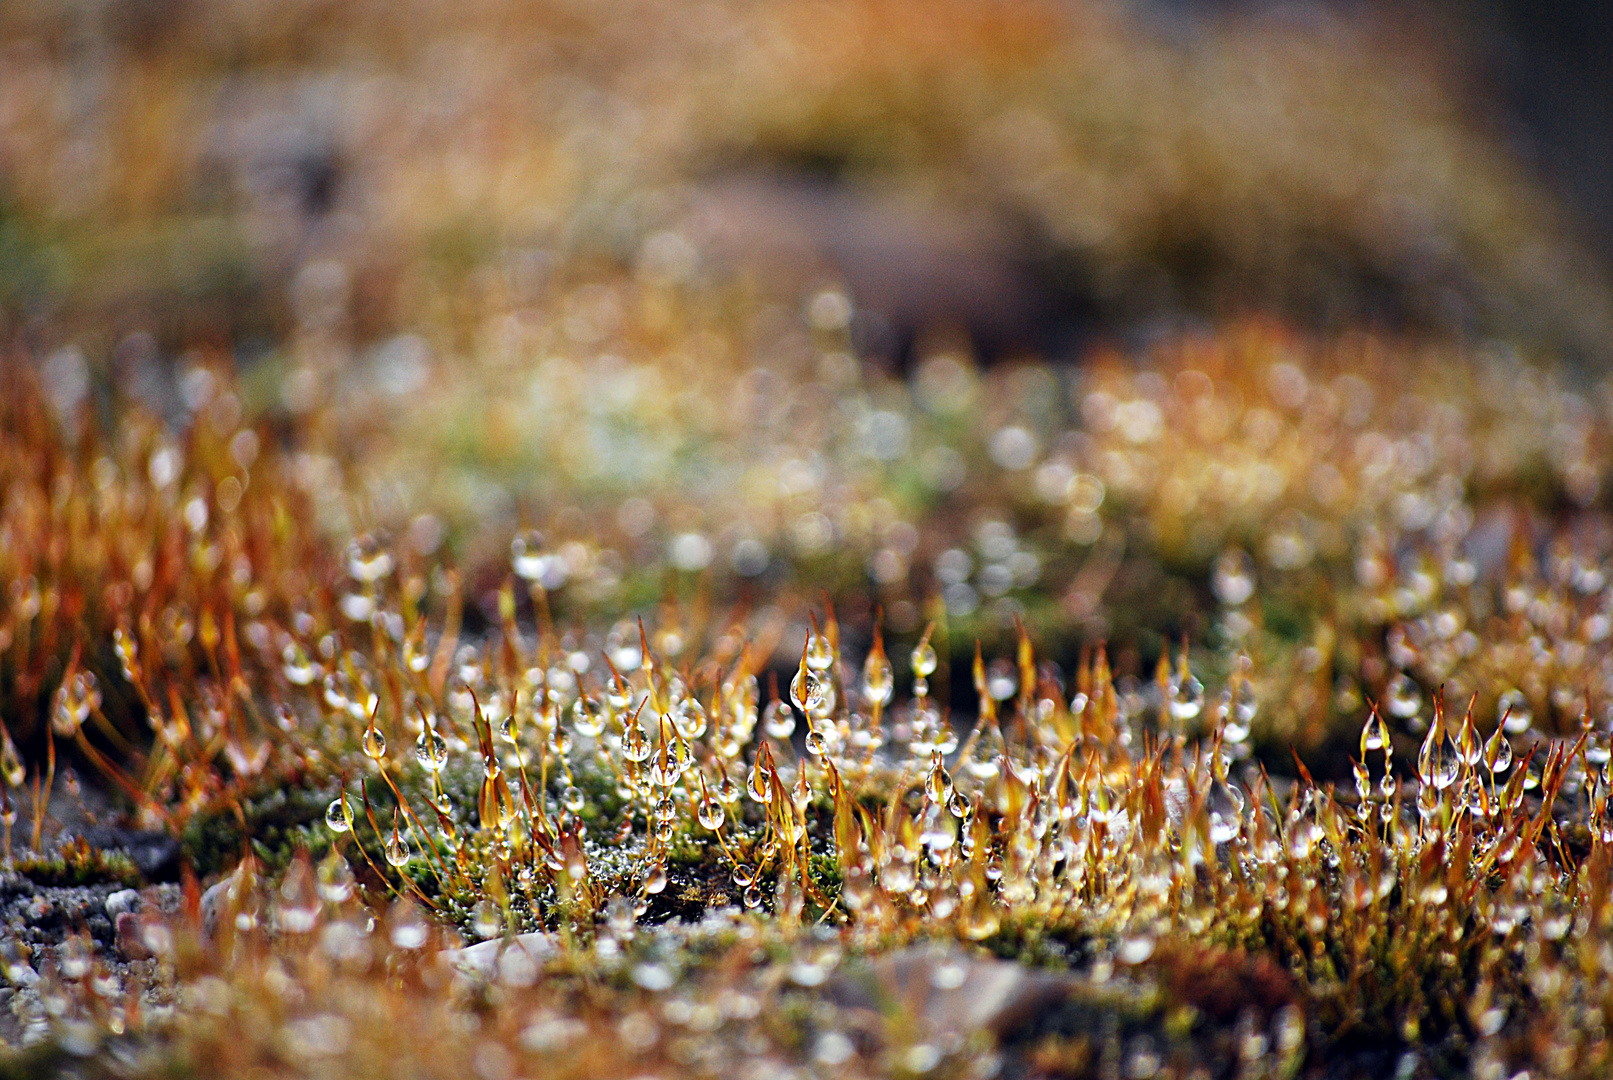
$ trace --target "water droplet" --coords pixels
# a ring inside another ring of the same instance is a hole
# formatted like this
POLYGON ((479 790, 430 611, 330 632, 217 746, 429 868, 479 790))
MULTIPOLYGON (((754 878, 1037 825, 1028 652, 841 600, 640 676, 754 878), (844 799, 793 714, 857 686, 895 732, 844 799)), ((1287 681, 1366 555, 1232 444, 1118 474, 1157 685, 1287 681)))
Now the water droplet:
POLYGON ((1255 589, 1252 558, 1245 552, 1238 549, 1228 549, 1218 557, 1212 576, 1212 588, 1217 598, 1223 605, 1233 608, 1239 607, 1251 597, 1255 589))
POLYGON ((1361 737, 1361 750, 1363 758, 1368 751, 1381 750, 1390 745, 1389 736, 1386 725, 1377 710, 1373 709, 1363 726, 1361 737))
POLYGON ((1443 790, 1456 781, 1460 765, 1457 754, 1445 732, 1443 723, 1436 723, 1431 728, 1420 749, 1418 759, 1418 775, 1423 784, 1430 785, 1437 790, 1443 790))
POLYGON ((334 904, 343 903, 352 897, 354 889, 354 880, 351 870, 346 861, 334 848, 319 864, 316 875, 316 889, 321 899, 327 903, 334 904))
POLYGON ((1236 787, 1220 780, 1213 780, 1207 799, 1210 841, 1216 844, 1226 843, 1237 836, 1242 821, 1241 816, 1244 805, 1243 795, 1236 787))
POLYGON ((811 713, 822 704, 824 691, 822 679, 804 664, 798 671, 790 686, 791 697, 797 707, 806 713, 811 713))
POLYGON ((622 752, 624 757, 631 762, 642 763, 646 761, 652 756, 654 749, 642 726, 636 719, 628 723, 622 739, 622 752))
POLYGON ((1122 940, 1115 954, 1116 959, 1124 964, 1131 965, 1141 964, 1153 955, 1155 948, 1155 940, 1149 935, 1135 935, 1122 940))
POLYGON ((429 926, 412 903, 400 901, 393 909, 389 927, 389 938, 395 947, 406 950, 419 949, 427 942, 429 934, 429 926))
POLYGON ((993 661, 989 668, 985 684, 986 693, 993 699, 1000 702, 1010 700, 1018 689, 1018 673, 1012 661, 1002 658, 993 661))
POLYGON ((1513 763, 1513 752, 1511 744, 1506 735, 1505 724, 1498 726, 1485 745, 1483 758, 1488 770, 1495 774, 1506 772, 1513 763))
POLYGON ((350 831, 352 827, 352 815, 351 808, 344 795, 332 801, 327 808, 325 818, 327 826, 333 831, 339 834, 350 831))
POLYGON ((1290 825, 1288 841, 1289 854, 1296 859, 1304 859, 1308 857, 1317 841, 1322 836, 1322 831, 1316 823, 1308 818, 1304 818, 1290 825))
POLYGON ((808 667, 817 672, 825 672, 833 667, 835 660, 835 652, 825 633, 817 632, 811 635, 806 648, 805 662, 808 667))
POLYGON ((538 582, 544 577, 548 562, 543 553, 544 541, 542 534, 534 530, 529 530, 519 534, 512 540, 511 547, 512 567, 517 575, 527 581, 538 582))
POLYGON ((385 757, 387 746, 384 734, 373 724, 365 730, 362 742, 362 748, 365 755, 378 762, 385 757))
POLYGON ((1385 696, 1385 704, 1390 714, 1398 718, 1405 719, 1415 716, 1421 707, 1422 699, 1421 690, 1413 680, 1401 671, 1391 678, 1386 687, 1385 696))
POLYGON ((416 741, 415 753, 417 758, 424 767, 433 772, 440 771, 448 762, 448 750, 446 741, 431 728, 427 726, 416 741))
POLYGON ((1498 721, 1509 735, 1521 734, 1530 728, 1533 718, 1532 710, 1527 697, 1520 690, 1511 690, 1499 696, 1497 709, 1498 721))
POLYGON ((1464 717, 1453 743, 1461 762, 1470 768, 1478 764, 1482 756, 1482 747, 1472 720, 1472 715, 1469 711, 1464 717))
POLYGON ((385 857, 388 863, 399 868, 407 864, 411 857, 411 851, 409 845, 395 829, 385 847, 385 857))
POLYGON ((703 705, 692 696, 680 702, 673 710, 671 715, 673 726, 684 739, 691 740, 699 739, 705 734, 708 724, 708 714, 703 705))
POLYGON ((1172 718, 1178 721, 1185 721, 1195 719, 1202 711, 1204 699, 1204 688, 1202 682, 1188 671, 1185 655, 1179 665, 1176 673, 1169 683, 1169 710, 1172 718))
POLYGON ((284 664, 282 671, 288 682, 296 686, 309 686, 317 676, 318 669, 304 649, 295 642, 286 645, 282 655, 284 664))
POLYGON ((763 714, 763 727, 766 734, 772 738, 781 739, 789 738, 794 732, 796 725, 795 715, 787 703, 780 700, 775 700, 768 703, 763 714))
POLYGON ((350 574, 355 580, 372 584, 389 575, 394 567, 393 557, 386 549, 382 540, 371 534, 364 534, 352 540, 347 549, 347 567, 350 574))
POLYGON ((876 645, 876 649, 868 655, 863 668, 863 693, 869 702, 882 707, 889 703, 894 694, 894 676, 892 667, 881 646, 876 645))
POLYGON ((926 778, 926 792, 930 800, 938 807, 945 806, 953 794, 952 779, 944 767, 943 754, 938 750, 932 751, 930 770, 926 778))
POLYGON ((725 812, 722 806, 716 799, 706 798, 701 801, 697 814, 698 820, 703 827, 714 832, 721 828, 725 820, 725 812))
POLYGON ((598 700, 585 695, 578 697, 572 708, 573 726, 578 734, 591 738, 599 736, 604 730, 606 715, 598 700))
POLYGON ((753 766, 747 777, 747 789, 754 800, 765 805, 771 804, 773 797, 773 791, 768 774, 759 767, 753 766))
POLYGON ((502 928, 502 918, 499 908, 490 901, 485 899, 474 905, 470 926, 472 933, 481 940, 489 940, 500 935, 502 928))

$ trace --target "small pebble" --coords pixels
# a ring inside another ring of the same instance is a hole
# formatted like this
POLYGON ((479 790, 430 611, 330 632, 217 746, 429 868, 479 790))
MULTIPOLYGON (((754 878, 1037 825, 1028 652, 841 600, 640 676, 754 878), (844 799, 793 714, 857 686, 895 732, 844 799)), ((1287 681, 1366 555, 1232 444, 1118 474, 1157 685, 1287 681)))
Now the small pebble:
POLYGON ((124 889, 109 894, 104 902, 107 915, 111 918, 116 919, 123 914, 135 911, 140 907, 140 896, 137 890, 131 889, 124 889))
POLYGON ((114 947, 119 956, 127 962, 152 958, 152 952, 143 942, 139 917, 131 911, 124 911, 116 915, 114 947))

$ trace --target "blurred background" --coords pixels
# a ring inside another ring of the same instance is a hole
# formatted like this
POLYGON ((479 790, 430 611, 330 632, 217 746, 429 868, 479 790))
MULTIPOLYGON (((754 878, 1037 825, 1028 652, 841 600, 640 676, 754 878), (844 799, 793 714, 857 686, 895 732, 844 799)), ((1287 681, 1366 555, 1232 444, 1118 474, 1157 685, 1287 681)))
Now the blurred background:
POLYGON ((865 0, 759 3, 283 2, 167 0, 16 0, 0 16, 0 292, 6 337, 39 348, 74 341, 95 364, 215 343, 248 365, 307 327, 340 319, 353 346, 408 328, 462 333, 495 286, 508 310, 609 266, 670 278, 694 273, 792 298, 830 279, 857 299, 855 343, 862 357, 902 364, 924 334, 962 333, 988 358, 1025 350, 1075 357, 1096 338, 1182 320, 1266 310, 1306 326, 1372 325, 1507 337, 1584 362, 1606 358, 1609 321, 1605 263, 1613 230, 1613 13, 1589 0, 1417 4, 1154 1, 903 5, 865 0))

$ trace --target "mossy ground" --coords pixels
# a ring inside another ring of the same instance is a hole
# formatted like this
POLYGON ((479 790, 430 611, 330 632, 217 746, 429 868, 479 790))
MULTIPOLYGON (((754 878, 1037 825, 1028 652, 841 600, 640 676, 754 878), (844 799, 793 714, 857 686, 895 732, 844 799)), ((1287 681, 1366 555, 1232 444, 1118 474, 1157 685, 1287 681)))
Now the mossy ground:
POLYGON ((1315 27, 1231 14, 1178 39, 1096 4, 715 3, 361 3, 29 6, 0 10, 6 116, 0 134, 0 806, 7 832, 0 886, 0 1074, 97 1076, 1048 1076, 1178 1080, 1606 1076, 1613 991, 1613 665, 1613 385, 1555 357, 1608 357, 1613 293, 1532 180, 1457 109, 1437 59, 1368 21, 1315 27), (62 791, 111 805, 97 823, 70 821, 62 791), (1042 276, 992 293, 1006 266, 1042 276))

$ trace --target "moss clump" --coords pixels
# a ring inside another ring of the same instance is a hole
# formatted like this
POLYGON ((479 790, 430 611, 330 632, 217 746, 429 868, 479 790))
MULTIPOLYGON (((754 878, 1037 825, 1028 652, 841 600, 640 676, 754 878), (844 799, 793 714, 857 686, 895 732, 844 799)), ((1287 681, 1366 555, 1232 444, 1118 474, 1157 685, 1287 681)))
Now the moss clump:
POLYGON ((195 872, 203 878, 227 871, 249 850, 273 873, 284 869, 295 852, 304 849, 319 857, 330 847, 332 835, 323 825, 325 809, 337 791, 331 783, 300 780, 282 784, 265 784, 227 806, 211 807, 191 818, 181 834, 181 850, 195 872))
POLYGON ((134 888, 145 884, 144 879, 132 859, 124 852, 96 847, 79 838, 71 838, 49 854, 29 853, 16 860, 15 870, 36 885, 52 887, 115 885, 126 888, 134 888))

